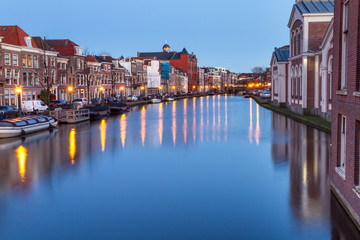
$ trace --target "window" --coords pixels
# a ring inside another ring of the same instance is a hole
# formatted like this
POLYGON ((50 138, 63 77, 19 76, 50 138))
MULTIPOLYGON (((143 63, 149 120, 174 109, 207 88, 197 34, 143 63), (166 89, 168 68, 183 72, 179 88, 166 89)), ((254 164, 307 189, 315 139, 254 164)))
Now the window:
POLYGON ((28 55, 28 67, 32 67, 33 64, 32 59, 32 55, 28 55))
POLYGON ((346 130, 347 132, 346 123, 346 116, 342 115, 339 116, 339 121, 340 127, 339 125, 340 146, 339 158, 338 167, 340 171, 343 175, 345 175, 346 153, 346 130))
POLYGON ((34 63, 34 67, 37 68, 39 67, 39 63, 38 58, 39 60, 38 56, 33 56, 34 63))
POLYGON ((31 86, 34 86, 35 83, 34 82, 33 73, 29 73, 28 76, 29 81, 28 81, 31 86))
POLYGON ((30 37, 26 37, 25 40, 27 47, 32 47, 31 37, 30 39, 30 37))
POLYGON ((19 70, 15 70, 14 75, 14 84, 18 85, 19 83, 18 82, 19 74, 19 70))
POLYGON ((35 85, 38 86, 40 85, 38 73, 35 73, 35 85))
POLYGON ((77 69, 80 69, 81 67, 81 63, 80 59, 77 59, 77 69))
POLYGON ((23 73, 23 84, 24 86, 28 86, 28 84, 27 73, 23 73))
POLYGON ((26 67, 27 59, 26 55, 24 53, 22 56, 22 66, 25 67, 26 67))
POLYGON ((14 66, 18 66, 18 55, 17 54, 13 54, 13 64, 14 66))
POLYGON ((6 71, 6 82, 5 83, 9 85, 11 84, 11 71, 12 70, 8 69, 6 71))
POLYGON ((340 88, 343 90, 347 90, 347 81, 348 76, 347 72, 348 68, 348 36, 349 16, 349 1, 348 1, 344 3, 343 8, 343 14, 342 39, 342 51, 341 70, 341 84, 340 88))
POLYGON ((299 70, 299 94, 301 100, 302 97, 302 67, 300 67, 299 70))
POLYGON ((55 57, 51 57, 51 66, 55 67, 55 57))
POLYGON ((51 82, 54 83, 55 83, 55 71, 53 68, 51 71, 51 82))
POLYGON ((10 65, 10 54, 6 53, 4 55, 5 61, 5 65, 10 65))

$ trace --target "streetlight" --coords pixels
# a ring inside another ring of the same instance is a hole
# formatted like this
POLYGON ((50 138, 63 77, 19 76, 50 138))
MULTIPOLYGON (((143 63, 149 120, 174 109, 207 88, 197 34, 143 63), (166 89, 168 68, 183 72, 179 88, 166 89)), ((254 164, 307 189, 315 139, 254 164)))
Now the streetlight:
POLYGON ((101 93, 101 105, 104 106, 104 88, 102 85, 99 89, 101 93))
POLYGON ((120 90, 121 102, 123 98, 123 95, 124 87, 122 86, 121 85, 120 90))
POLYGON ((21 87, 16 87, 16 88, 15 90, 18 95, 18 117, 21 117, 21 94, 22 90, 21 87))
POLYGON ((73 89, 73 87, 72 86, 68 86, 67 91, 68 89, 69 94, 69 98, 70 102, 69 100, 71 106, 71 97, 73 89))

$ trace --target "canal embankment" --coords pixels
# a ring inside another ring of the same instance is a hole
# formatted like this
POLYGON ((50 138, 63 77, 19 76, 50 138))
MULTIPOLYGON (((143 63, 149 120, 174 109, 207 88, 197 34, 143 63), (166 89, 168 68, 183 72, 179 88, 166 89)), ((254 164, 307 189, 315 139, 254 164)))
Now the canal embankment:
POLYGON ((328 133, 331 133, 331 122, 327 121, 324 119, 318 116, 312 115, 303 115, 297 114, 293 112, 286 108, 278 107, 273 105, 266 100, 263 100, 255 96, 251 96, 259 105, 272 111, 290 118, 302 123, 328 133))

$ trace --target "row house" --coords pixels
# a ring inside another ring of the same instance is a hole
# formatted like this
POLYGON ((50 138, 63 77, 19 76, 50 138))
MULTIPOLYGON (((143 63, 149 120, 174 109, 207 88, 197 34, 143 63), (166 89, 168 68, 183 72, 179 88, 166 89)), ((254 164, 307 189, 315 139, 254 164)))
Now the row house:
MULTIPOLYGON (((161 52, 138 52, 137 56, 141 58, 155 58, 160 61, 161 61, 162 65, 162 71, 167 72, 167 75, 163 77, 163 81, 169 81, 167 77, 170 70, 170 66, 177 69, 180 69, 187 74, 188 78, 188 89, 194 89, 194 90, 198 89, 199 84, 198 77, 198 72, 197 59, 195 54, 193 53, 190 54, 185 48, 180 52, 170 51, 170 47, 167 43, 163 47, 161 52)), ((165 82, 161 83, 164 84, 168 84, 165 82)))
POLYGON ((15 92, 15 87, 21 87, 22 89, 21 100, 31 100, 40 99, 40 94, 41 90, 47 87, 47 84, 51 85, 57 82, 56 69, 56 63, 57 53, 49 50, 43 50, 39 48, 33 38, 31 37, 18 26, 0 26, 0 105, 7 105, 18 106, 18 99, 15 92), (44 83, 44 76, 46 80, 44 83))
POLYGON ((360 12, 360 4, 358 0, 336 0, 335 5, 333 32, 334 36, 332 58, 327 57, 328 61, 333 61, 333 69, 327 71, 324 68, 324 75, 327 74, 332 83, 330 96, 332 105, 332 134, 331 138, 332 142, 330 168, 330 178, 332 190, 356 224, 360 229, 360 131, 360 64, 359 60, 360 44, 359 20, 360 12))
POLYGON ((161 84, 161 71, 160 67, 161 67, 160 61, 156 60, 145 60, 145 62, 147 66, 147 85, 148 93, 151 94, 155 94, 159 92, 161 84))
POLYGON ((172 67, 170 69, 170 73, 169 88, 168 92, 177 94, 178 93, 187 93, 188 91, 188 77, 186 73, 181 69, 177 69, 172 67))
MULTIPOLYGON (((69 93, 69 100, 73 100, 75 98, 83 98, 87 97, 87 90, 85 78, 87 73, 86 68, 86 56, 84 56, 82 48, 78 45, 72 41, 68 39, 46 39, 45 41, 49 47, 53 49, 59 53, 60 57, 68 59, 66 69, 67 79, 66 81, 67 85, 73 87, 73 91, 69 93)), ((59 95, 58 93, 58 98, 60 95, 64 95, 63 88, 59 95)))
MULTIPOLYGON (((278 60, 273 58, 271 62, 272 78, 273 99, 276 104, 284 104, 284 98, 287 106, 290 110, 299 114, 313 114, 318 115, 329 120, 331 108, 331 99, 329 99, 329 94, 330 84, 328 72, 332 69, 331 65, 332 53, 332 23, 334 8, 334 0, 315 0, 311 1, 301 0, 296 0, 293 6, 290 18, 288 24, 289 30, 289 56, 287 60, 282 58, 278 60), (288 68, 287 72, 278 68, 288 62, 288 68), (283 76, 286 75, 286 84, 283 76), (284 92, 284 85, 286 89, 284 92)), ((276 57, 279 51, 283 51, 283 47, 281 50, 277 50, 272 54, 276 57)))

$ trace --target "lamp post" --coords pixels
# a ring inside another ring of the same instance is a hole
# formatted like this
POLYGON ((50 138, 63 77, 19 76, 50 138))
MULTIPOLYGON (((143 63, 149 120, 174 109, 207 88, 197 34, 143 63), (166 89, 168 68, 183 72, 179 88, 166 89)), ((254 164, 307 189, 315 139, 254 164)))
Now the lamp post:
POLYGON ((120 90, 121 102, 123 99, 123 95, 124 87, 122 86, 121 85, 120 90))
POLYGON ((175 95, 175 91, 176 87, 174 86, 172 86, 173 92, 175 95))
POLYGON ((22 112, 21 105, 21 94, 22 90, 21 87, 16 87, 16 90, 15 88, 17 95, 18 93, 18 117, 21 117, 21 110, 22 112))
POLYGON ((99 89, 101 93, 101 106, 104 106, 104 87, 101 86, 99 89))
POLYGON ((158 89, 159 89, 159 93, 161 93, 162 87, 163 86, 159 86, 158 89))
POLYGON ((68 86, 67 91, 68 89, 69 95, 69 102, 71 107, 72 103, 72 99, 70 98, 72 98, 71 94, 72 96, 73 87, 72 86, 68 86))

